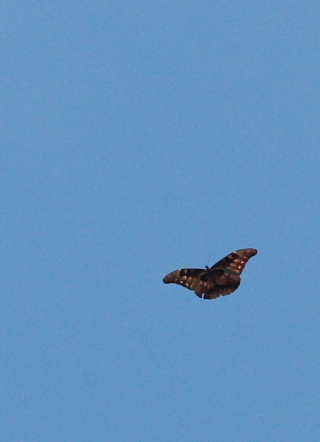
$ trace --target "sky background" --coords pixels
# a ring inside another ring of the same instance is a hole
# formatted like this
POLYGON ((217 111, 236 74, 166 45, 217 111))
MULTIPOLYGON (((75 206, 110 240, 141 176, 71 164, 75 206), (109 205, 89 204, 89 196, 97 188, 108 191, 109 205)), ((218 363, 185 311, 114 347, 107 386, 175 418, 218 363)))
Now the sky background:
POLYGON ((0 440, 11 442, 235 442, 320 441, 319 265, 320 121, 320 6, 316 2, 290 1, 156 1, 152 0, 80 1, 12 1, 1 4, 1 228, 0 389, 0 440), (234 294, 211 301, 199 299, 190 290, 161 282, 164 275, 178 268, 210 266, 233 250, 252 246, 260 251, 246 266, 240 287, 234 294))

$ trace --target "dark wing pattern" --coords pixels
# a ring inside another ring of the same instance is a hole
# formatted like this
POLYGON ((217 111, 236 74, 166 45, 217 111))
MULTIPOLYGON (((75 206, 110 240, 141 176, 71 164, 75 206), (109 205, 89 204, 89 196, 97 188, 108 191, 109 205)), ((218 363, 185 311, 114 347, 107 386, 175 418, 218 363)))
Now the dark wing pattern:
POLYGON ((239 287, 241 279, 240 275, 249 259, 257 254, 257 249, 247 248, 249 249, 242 249, 231 253, 210 268, 206 266, 206 269, 180 269, 170 273, 162 279, 164 283, 175 283, 194 291, 196 295, 205 299, 214 299, 222 295, 227 295, 233 292, 239 287))

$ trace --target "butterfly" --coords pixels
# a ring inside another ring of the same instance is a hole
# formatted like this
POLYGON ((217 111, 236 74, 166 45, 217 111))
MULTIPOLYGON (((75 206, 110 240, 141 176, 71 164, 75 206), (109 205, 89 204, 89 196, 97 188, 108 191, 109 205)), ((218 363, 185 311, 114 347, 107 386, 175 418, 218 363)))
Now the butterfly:
POLYGON ((163 278, 163 283, 175 283, 194 291, 197 296, 206 299, 214 299, 222 295, 228 295, 235 291, 239 286, 241 280, 240 276, 245 266, 249 259, 257 254, 257 250, 252 248, 238 250, 231 253, 219 261, 210 268, 207 265, 205 269, 190 268, 174 270, 163 278))

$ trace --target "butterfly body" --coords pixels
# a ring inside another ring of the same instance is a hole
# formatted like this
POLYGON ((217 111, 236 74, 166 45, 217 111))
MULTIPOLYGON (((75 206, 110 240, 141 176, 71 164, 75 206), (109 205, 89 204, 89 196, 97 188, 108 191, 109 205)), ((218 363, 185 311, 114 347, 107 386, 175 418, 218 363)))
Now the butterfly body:
POLYGON ((240 275, 249 259, 258 253, 256 249, 249 248, 235 251, 231 253, 215 264, 210 269, 207 265, 205 269, 187 268, 189 269, 179 269, 170 273, 163 278, 163 283, 175 283, 194 291, 197 296, 206 299, 215 299, 221 295, 224 296, 233 292, 239 287, 241 279, 240 275))

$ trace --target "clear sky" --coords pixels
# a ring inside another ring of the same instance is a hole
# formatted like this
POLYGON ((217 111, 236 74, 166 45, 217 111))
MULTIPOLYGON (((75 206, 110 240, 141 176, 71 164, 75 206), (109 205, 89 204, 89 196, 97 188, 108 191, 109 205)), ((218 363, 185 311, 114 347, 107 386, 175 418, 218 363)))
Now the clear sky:
POLYGON ((318 442, 320 438, 319 266, 320 120, 320 5, 316 2, 290 1, 157 1, 151 0, 23 1, 13 0, 1 6, 1 239, 1 302, 0 315, 1 351, 0 440, 7 442, 284 442, 318 442), (211 265, 235 249, 254 247, 260 251, 245 267, 240 288, 232 295, 209 301, 197 298, 191 291, 176 285, 163 285, 162 276, 178 268, 211 265))

